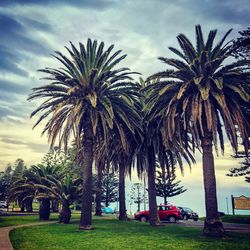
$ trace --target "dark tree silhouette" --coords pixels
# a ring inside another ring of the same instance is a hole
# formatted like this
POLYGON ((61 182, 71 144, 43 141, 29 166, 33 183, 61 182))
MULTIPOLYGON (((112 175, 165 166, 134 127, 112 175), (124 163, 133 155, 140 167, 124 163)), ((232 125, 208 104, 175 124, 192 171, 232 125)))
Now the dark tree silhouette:
POLYGON ((143 184, 139 183, 134 183, 131 188, 130 198, 132 202, 134 202, 138 206, 137 210, 140 211, 140 207, 143 202, 147 202, 148 201, 147 197, 145 197, 144 193, 144 189, 143 184))
POLYGON ((104 202, 106 207, 108 207, 109 206, 111 202, 115 202, 118 198, 118 194, 119 182, 117 175, 113 172, 109 173, 108 169, 103 172, 102 185, 102 194, 101 198, 102 202, 104 202))
POLYGON ((0 200, 6 200, 8 195, 8 192, 10 188, 11 184, 13 169, 12 171, 12 166, 9 164, 8 164, 5 169, 4 171, 0 172, 0 200))
POLYGON ((164 204, 167 204, 167 199, 168 197, 172 197, 178 195, 188 190, 183 187, 184 186, 180 186, 180 182, 182 181, 176 181, 175 168, 175 166, 172 170, 166 171, 165 169, 158 165, 157 168, 159 169, 155 172, 157 173, 156 180, 156 195, 164 198, 164 204))
MULTIPOLYGON (((236 177, 241 176, 245 176, 245 181, 250 183, 250 162, 249 158, 246 157, 244 161, 240 164, 242 164, 242 166, 237 168, 238 167, 234 168, 233 168, 229 170, 231 172, 227 174, 227 176, 236 177)), ((241 157, 245 157, 244 155, 241 157)))
POLYGON ((236 49, 233 53, 236 59, 245 59, 250 60, 250 29, 248 26, 247 30, 239 31, 240 37, 234 40, 234 46, 236 49))

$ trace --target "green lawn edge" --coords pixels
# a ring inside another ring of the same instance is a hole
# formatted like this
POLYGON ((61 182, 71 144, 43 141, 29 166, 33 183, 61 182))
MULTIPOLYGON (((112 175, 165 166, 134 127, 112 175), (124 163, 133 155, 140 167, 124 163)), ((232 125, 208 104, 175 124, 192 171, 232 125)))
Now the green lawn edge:
POLYGON ((249 249, 249 234, 235 233, 228 233, 225 237, 218 239, 207 238, 202 235, 202 228, 197 228, 185 227, 169 224, 157 227, 150 227, 147 223, 143 223, 135 221, 119 221, 115 218, 103 217, 100 218, 94 217, 93 222, 94 230, 86 231, 82 231, 78 230, 78 222, 74 222, 68 225, 56 224, 29 227, 25 228, 18 228, 11 231, 10 238, 15 250, 30 250, 41 249, 60 250, 58 249, 67 250, 72 249, 76 250, 85 249, 134 249, 169 249, 173 250, 180 249, 186 250, 197 249, 216 249, 249 249))
MULTIPOLYGON (((12 215, 10 216, 0 216, 0 228, 4 227, 22 225, 34 223, 45 222, 40 220, 38 215, 12 215)), ((47 221, 57 221, 59 216, 57 213, 53 213, 50 215, 50 219, 47 221)), ((78 219, 80 218, 80 214, 78 213, 73 213, 72 215, 72 219, 78 219)))
MULTIPOLYGON (((232 223, 245 224, 249 224, 250 226, 250 215, 227 215, 220 217, 223 222, 232 223)), ((200 220, 205 220, 205 217, 201 217, 200 220)))

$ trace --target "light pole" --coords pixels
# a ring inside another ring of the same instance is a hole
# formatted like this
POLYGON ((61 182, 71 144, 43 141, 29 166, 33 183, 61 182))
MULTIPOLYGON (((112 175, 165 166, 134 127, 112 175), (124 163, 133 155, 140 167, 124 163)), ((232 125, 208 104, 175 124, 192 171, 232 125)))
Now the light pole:
POLYGON ((143 196, 144 200, 144 212, 146 209, 146 186, 145 181, 146 183, 145 178, 145 172, 144 175, 143 181, 144 183, 143 182, 144 188, 143 186, 144 195, 143 193, 144 198, 143 196))
POLYGON ((118 213, 119 209, 118 205, 119 197, 119 188, 117 191, 116 205, 116 213, 118 213))
POLYGON ((226 201, 227 209, 227 213, 229 216, 229 212, 228 201, 228 197, 226 197, 226 201))
POLYGON ((94 200, 93 212, 95 212, 96 206, 96 193, 93 194, 94 200))

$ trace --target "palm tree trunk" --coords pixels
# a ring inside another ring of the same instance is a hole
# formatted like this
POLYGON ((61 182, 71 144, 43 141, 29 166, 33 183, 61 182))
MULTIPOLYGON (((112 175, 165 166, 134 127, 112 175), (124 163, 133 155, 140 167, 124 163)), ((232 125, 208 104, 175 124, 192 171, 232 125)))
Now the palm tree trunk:
POLYGON ((212 134, 208 131, 202 139, 202 147, 203 153, 202 157, 203 169, 203 175, 205 195, 206 214, 206 218, 203 231, 204 235, 211 236, 222 236, 225 231, 222 223, 218 215, 217 199, 216 188, 216 182, 214 164, 214 159, 212 151, 212 134))
POLYGON ((57 199, 53 199, 55 200, 52 200, 52 211, 56 213, 59 211, 59 201, 57 199))
POLYGON ((164 204, 167 205, 167 197, 164 193, 164 204))
POLYGON ((107 168, 107 176, 105 185, 106 185, 105 200, 105 207, 108 207, 109 205, 109 197, 110 193, 109 184, 109 175, 110 177, 109 172, 109 165, 107 168))
POLYGON ((84 230, 89 230, 93 228, 91 227, 92 221, 92 174, 93 152, 93 133, 91 125, 89 124, 84 131, 83 146, 82 164, 83 170, 83 187, 82 206, 80 224, 79 229, 84 230))
POLYGON ((119 164, 119 220, 126 220, 128 219, 126 211, 125 191, 125 168, 124 164, 119 164))
POLYGON ((33 206, 32 208, 33 199, 31 198, 32 199, 27 199, 27 201, 25 203, 25 208, 27 212, 33 212, 33 206))
MULTIPOLYGON (((108 193, 107 194, 106 192, 105 203, 105 207, 108 207, 109 205, 108 193)), ((107 188, 107 193, 108 191, 108 190, 107 188)))
POLYGON ((97 171, 97 177, 96 184, 97 190, 96 194, 96 198, 95 202, 96 200, 95 216, 100 216, 102 215, 101 206, 101 200, 102 190, 101 192, 102 188, 102 168, 99 163, 99 165, 97 171))
POLYGON ((20 212, 25 212, 25 203, 19 200, 18 199, 18 203, 20 208, 20 212))
POLYGON ((39 210, 39 216, 40 220, 49 220, 50 212, 50 200, 47 198, 45 198, 41 200, 39 210))
POLYGON ((153 148, 152 146, 148 148, 148 186, 149 204, 150 221, 150 225, 153 226, 161 225, 160 224, 159 218, 158 214, 156 197, 155 178, 155 153, 153 148))
MULTIPOLYGON (((165 190, 163 191, 164 195, 164 204, 167 205, 167 201, 166 188, 166 177, 165 166, 163 166, 162 169, 162 179, 164 187, 165 190)), ((169 176, 168 176, 169 178, 171 177, 169 176)))
POLYGON ((59 214, 59 222, 64 224, 68 224, 70 221, 71 215, 71 211, 69 207, 70 204, 67 202, 63 202, 62 204, 62 208, 59 214))

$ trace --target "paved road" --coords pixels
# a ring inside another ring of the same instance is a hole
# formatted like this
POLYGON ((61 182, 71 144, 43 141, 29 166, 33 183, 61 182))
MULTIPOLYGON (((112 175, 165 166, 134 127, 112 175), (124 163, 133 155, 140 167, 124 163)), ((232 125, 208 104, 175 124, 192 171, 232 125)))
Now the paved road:
MULTIPOLYGON (((223 224, 226 231, 236 232, 245 233, 250 233, 250 226, 249 224, 245 224, 229 223, 224 222, 223 224)), ((181 220, 177 222, 176 225, 192 227, 203 227, 204 223, 204 221, 197 221, 189 220, 185 221, 181 220)))

